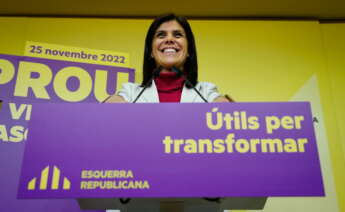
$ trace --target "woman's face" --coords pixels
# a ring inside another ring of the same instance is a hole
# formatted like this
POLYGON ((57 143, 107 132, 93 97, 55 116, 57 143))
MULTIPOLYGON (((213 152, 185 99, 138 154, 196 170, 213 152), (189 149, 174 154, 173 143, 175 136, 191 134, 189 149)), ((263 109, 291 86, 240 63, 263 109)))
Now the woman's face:
POLYGON ((174 66, 182 70, 187 57, 188 57, 188 44, 185 31, 181 25, 175 20, 173 20, 166 22, 162 23, 156 31, 153 38, 152 47, 152 51, 151 55, 155 60, 157 67, 162 66, 165 68, 170 68, 174 66))

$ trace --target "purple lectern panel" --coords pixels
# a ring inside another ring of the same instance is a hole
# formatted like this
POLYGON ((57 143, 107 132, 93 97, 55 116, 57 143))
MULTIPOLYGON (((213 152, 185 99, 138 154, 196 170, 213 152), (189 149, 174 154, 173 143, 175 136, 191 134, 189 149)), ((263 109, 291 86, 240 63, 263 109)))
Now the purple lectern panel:
POLYGON ((18 197, 23 198, 93 198, 132 197, 231 197, 276 196, 323 196, 324 192, 310 106, 306 101, 289 103, 256 103, 166 104, 36 104, 30 123, 30 131, 25 150, 18 197))

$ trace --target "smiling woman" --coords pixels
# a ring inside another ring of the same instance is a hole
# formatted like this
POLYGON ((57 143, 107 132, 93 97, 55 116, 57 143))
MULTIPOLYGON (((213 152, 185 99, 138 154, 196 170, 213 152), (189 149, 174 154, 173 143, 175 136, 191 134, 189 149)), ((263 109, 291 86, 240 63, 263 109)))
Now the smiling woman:
POLYGON ((172 14, 166 14, 158 17, 154 20, 149 29, 146 36, 145 44, 143 68, 143 80, 141 85, 133 83, 125 83, 122 88, 117 94, 106 99, 105 102, 133 102, 137 100, 137 102, 155 103, 162 102, 229 102, 228 99, 219 94, 215 85, 207 82, 198 82, 198 68, 196 47, 193 33, 187 20, 183 17, 172 14))
POLYGON ((171 20, 162 24, 157 30, 154 36, 152 44, 152 57, 155 58, 156 66, 161 66, 165 68, 161 72, 169 72, 172 67, 175 66, 183 71, 183 66, 188 56, 188 44, 185 31, 179 23, 175 20, 171 20))

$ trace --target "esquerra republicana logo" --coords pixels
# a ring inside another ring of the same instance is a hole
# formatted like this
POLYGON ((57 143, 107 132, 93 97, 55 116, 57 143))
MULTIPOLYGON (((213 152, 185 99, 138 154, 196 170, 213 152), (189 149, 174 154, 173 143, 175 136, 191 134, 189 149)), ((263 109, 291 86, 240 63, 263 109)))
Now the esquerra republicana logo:
POLYGON ((49 190, 47 189, 56 190, 70 190, 71 186, 71 184, 70 180, 66 177, 62 176, 61 173, 60 169, 56 166, 46 166, 41 172, 40 177, 35 177, 30 180, 27 185, 27 189, 30 190, 49 190), (49 184, 48 186, 48 182, 50 182, 49 184), (51 179, 50 181, 48 180, 51 179))

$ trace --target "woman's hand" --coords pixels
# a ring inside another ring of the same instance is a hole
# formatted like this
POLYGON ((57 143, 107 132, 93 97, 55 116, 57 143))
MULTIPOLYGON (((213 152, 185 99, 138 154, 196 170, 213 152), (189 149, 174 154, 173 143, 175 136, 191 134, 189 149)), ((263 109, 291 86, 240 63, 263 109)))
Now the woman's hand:
POLYGON ((215 99, 214 100, 213 102, 230 102, 228 99, 223 96, 220 96, 215 99))
POLYGON ((110 98, 106 99, 107 100, 103 103, 128 103, 122 96, 116 95, 111 96, 110 98))
POLYGON ((234 100, 230 97, 227 95, 223 96, 220 96, 216 98, 213 102, 234 102, 234 100))

